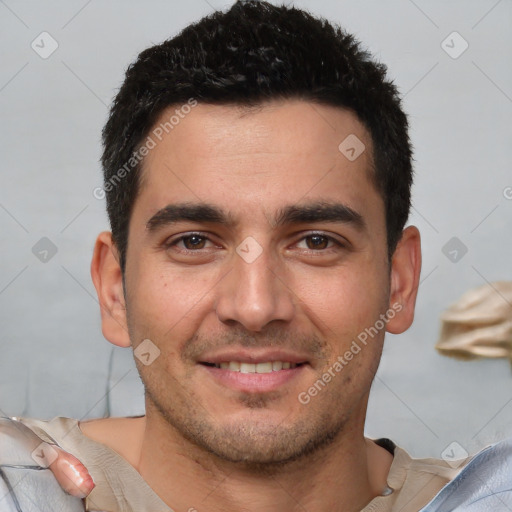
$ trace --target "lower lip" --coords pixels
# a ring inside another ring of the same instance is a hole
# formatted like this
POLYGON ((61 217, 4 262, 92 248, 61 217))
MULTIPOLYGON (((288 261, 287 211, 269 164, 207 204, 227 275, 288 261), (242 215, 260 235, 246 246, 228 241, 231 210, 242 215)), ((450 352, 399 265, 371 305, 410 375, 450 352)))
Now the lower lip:
POLYGON ((288 383, 299 376, 303 372, 306 365, 304 364, 291 369, 286 369, 265 373, 244 373, 203 365, 199 365, 205 370, 218 382, 223 385, 239 391, 251 393, 258 393, 274 391, 288 383))

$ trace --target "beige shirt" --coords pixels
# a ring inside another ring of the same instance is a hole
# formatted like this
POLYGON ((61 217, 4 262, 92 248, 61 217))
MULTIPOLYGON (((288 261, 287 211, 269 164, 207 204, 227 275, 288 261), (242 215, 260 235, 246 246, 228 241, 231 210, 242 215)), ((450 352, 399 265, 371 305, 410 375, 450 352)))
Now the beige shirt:
MULTIPOLYGON (((83 434, 77 420, 63 417, 57 417, 49 421, 24 418, 20 420, 46 442, 55 443, 81 460, 91 475, 96 485, 86 501, 86 511, 127 512, 174 512, 155 493, 136 470, 124 458, 108 447, 91 439, 83 434)), ((361 512, 417 512, 431 500, 443 486, 456 476, 470 459, 468 459, 455 468, 443 460, 430 458, 422 459, 412 459, 403 448, 395 446, 393 459, 387 479, 388 486, 393 490, 390 494, 374 498, 361 512)))

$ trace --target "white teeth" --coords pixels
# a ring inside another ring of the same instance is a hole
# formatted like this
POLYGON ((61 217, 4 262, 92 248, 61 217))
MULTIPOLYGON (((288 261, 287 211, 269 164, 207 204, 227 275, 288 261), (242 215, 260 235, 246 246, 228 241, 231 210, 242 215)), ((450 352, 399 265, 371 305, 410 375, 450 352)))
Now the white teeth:
POLYGON ((236 372, 247 373, 257 373, 261 374, 270 372, 296 368, 297 364, 288 362, 278 361, 271 361, 259 363, 248 363, 233 361, 228 362, 222 362, 214 365, 216 368, 225 369, 236 372))
POLYGON ((256 373, 268 373, 272 372, 273 369, 272 364, 271 362, 267 362, 263 363, 260 363, 256 364, 256 369, 255 367, 256 373))
POLYGON ((255 373, 256 371, 256 364, 248 363, 240 363, 240 372, 243 373, 255 373))

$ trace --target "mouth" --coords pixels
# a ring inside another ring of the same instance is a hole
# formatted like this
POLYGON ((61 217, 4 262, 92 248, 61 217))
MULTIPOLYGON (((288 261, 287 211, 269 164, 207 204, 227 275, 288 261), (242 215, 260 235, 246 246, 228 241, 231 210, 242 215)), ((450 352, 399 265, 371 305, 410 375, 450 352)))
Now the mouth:
POLYGON ((293 369, 294 369, 307 363, 305 362, 301 362, 297 363, 289 361, 269 361, 256 363, 237 361, 223 361, 219 363, 207 362, 202 362, 201 364, 209 367, 247 374, 266 374, 279 371, 293 369))
POLYGON ((246 393, 265 393, 287 388, 298 380, 310 364, 304 357, 294 354, 281 354, 238 352, 239 353, 213 355, 209 357, 205 356, 203 360, 198 362, 198 366, 206 371, 207 375, 219 386, 246 393))

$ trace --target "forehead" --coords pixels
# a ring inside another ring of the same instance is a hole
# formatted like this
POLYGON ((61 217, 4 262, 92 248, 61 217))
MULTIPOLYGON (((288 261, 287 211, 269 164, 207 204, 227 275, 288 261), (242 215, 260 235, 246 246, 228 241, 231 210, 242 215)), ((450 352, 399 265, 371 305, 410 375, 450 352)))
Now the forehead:
POLYGON ((188 201, 216 204, 226 209, 263 214, 267 219, 285 203, 292 204, 307 200, 342 201, 355 210, 363 208, 365 203, 377 202, 380 197, 373 185, 371 138, 364 126, 351 111, 300 100, 270 102, 250 109, 233 105, 200 104, 180 111, 180 105, 165 110, 148 135, 154 143, 143 164, 141 185, 135 208, 142 207, 146 217, 170 203, 188 201))

